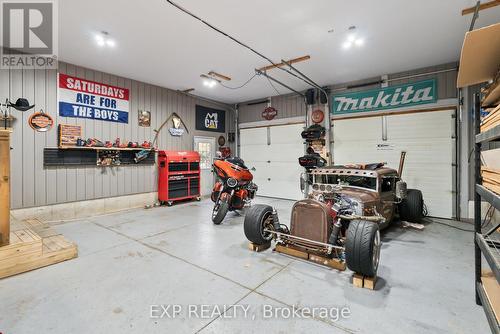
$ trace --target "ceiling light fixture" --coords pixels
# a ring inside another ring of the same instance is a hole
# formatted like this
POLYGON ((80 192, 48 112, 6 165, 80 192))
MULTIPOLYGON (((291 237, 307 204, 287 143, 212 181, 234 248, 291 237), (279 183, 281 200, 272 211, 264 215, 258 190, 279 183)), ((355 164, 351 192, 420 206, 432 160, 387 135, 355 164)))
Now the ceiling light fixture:
POLYGON ((363 45, 365 40, 359 37, 358 37, 355 31, 356 30, 356 26, 350 26, 348 29, 348 33, 346 41, 342 44, 342 48, 346 50, 351 48, 353 45, 359 47, 363 45))
POLYGON ((218 82, 220 82, 220 81, 207 75, 203 74, 201 74, 200 77, 203 78, 203 85, 207 87, 211 88, 215 87, 218 82))
POLYGON ((206 86, 210 88, 212 88, 218 83, 213 79, 205 79, 203 82, 204 86, 206 86))
POLYGON ((102 47, 106 46, 110 47, 114 47, 116 46, 116 42, 112 39, 109 37, 109 33, 105 31, 101 31, 95 35, 95 39, 98 46, 102 47))

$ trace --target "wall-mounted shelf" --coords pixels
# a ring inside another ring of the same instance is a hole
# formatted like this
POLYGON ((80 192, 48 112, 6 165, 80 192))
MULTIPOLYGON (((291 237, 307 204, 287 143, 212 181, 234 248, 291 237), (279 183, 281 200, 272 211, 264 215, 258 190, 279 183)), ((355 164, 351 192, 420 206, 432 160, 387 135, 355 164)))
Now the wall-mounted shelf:
POLYGON ((487 228, 483 227, 483 223, 481 209, 481 202, 484 201, 491 204, 496 210, 500 210, 500 195, 487 188, 488 184, 483 180, 481 172, 481 154, 487 147, 482 145, 500 139, 500 125, 481 133, 480 128, 481 119, 480 115, 481 105, 479 92, 474 97, 474 111, 475 147, 475 180, 474 211, 474 219, 475 269, 476 291, 476 303, 482 305, 492 332, 493 333, 500 333, 500 324, 499 320, 500 312, 500 300, 498 297, 500 294, 500 238, 499 225, 488 226, 487 228), (482 257, 485 258, 491 271, 486 273, 482 271, 482 257))
POLYGON ((108 167, 113 167, 139 165, 155 165, 155 155, 156 151, 152 150, 148 157, 143 160, 136 163, 134 159, 137 153, 146 149, 140 148, 116 148, 94 147, 60 147, 56 148, 44 148, 44 167, 79 167, 89 166, 108 167), (110 152, 119 152, 120 165, 99 165, 98 160, 99 154, 107 151, 110 152))
POLYGON ((68 149, 75 150, 82 150, 107 151, 136 151, 149 150, 153 151, 155 149, 138 147, 136 148, 130 148, 104 147, 97 147, 77 146, 60 146, 55 149, 68 150, 68 149))
POLYGON ((481 133, 476 134, 476 143, 483 143, 500 139, 500 125, 493 128, 491 129, 481 133))

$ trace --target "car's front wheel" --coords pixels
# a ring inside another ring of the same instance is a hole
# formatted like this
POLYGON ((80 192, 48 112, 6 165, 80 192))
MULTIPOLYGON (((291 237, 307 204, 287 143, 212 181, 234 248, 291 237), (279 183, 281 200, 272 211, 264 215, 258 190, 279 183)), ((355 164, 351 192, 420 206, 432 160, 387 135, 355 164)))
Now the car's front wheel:
POLYGON ((257 204, 249 208, 245 215, 244 224, 244 231, 245 235, 249 241, 257 245, 262 245, 268 243, 272 240, 272 234, 265 231, 266 225, 270 224, 270 217, 273 212, 273 208, 268 205, 257 204))
POLYGON ((379 227, 376 223, 363 220, 355 220, 351 221, 347 230, 347 234, 345 248, 346 263, 349 269, 361 275, 372 277, 376 276, 379 264, 381 243, 379 227))

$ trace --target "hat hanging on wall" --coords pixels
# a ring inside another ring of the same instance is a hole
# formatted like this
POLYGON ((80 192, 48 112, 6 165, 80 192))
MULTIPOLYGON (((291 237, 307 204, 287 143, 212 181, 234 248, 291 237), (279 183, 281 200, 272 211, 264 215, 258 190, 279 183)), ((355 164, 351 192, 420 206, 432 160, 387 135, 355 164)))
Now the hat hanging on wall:
POLYGON ((32 109, 35 105, 30 105, 28 100, 24 98, 18 98, 15 104, 14 104, 11 102, 8 103, 8 106, 11 107, 15 108, 16 110, 24 112, 25 111, 32 109))

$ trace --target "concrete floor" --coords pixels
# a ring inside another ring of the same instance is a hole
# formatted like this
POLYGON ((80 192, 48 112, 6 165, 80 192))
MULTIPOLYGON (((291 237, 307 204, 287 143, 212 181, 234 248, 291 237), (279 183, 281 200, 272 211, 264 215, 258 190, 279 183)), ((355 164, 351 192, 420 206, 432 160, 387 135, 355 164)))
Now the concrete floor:
MULTIPOLYGON (((350 283, 351 271, 340 272, 275 253, 270 250, 259 253, 249 252, 242 226, 244 217, 231 212, 221 226, 214 226, 210 220, 212 202, 204 200, 174 206, 132 211, 61 224, 55 228, 79 245, 79 257, 74 260, 0 280, 0 333, 234 333, 489 333, 489 328, 482 309, 474 304, 473 255, 472 234, 431 222, 421 231, 395 226, 383 233, 383 247, 376 291, 356 288, 350 283), (304 308, 349 308, 350 316, 335 321, 335 313, 318 314, 314 317, 295 318, 286 313, 294 306, 304 308), (177 304, 182 309, 176 318, 151 318, 151 305, 177 304), (285 309, 278 318, 265 318, 264 305, 270 305, 274 311, 285 309), (215 306, 240 305, 230 309, 222 316, 212 315, 215 306), (190 304, 194 305, 190 317, 188 311, 190 304), (242 307, 249 307, 246 318, 242 307), (207 308, 204 314, 200 309, 205 303, 207 308)), ((277 207, 282 222, 288 223, 292 201, 258 198, 256 203, 267 203, 277 207)))

